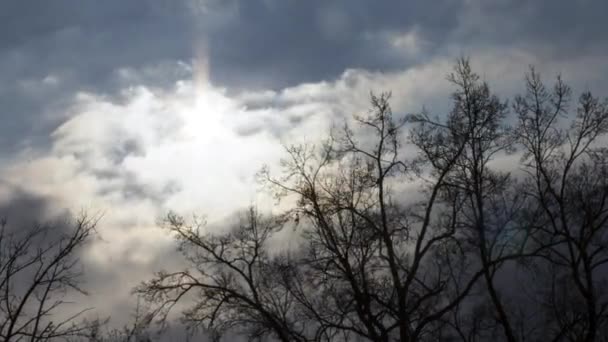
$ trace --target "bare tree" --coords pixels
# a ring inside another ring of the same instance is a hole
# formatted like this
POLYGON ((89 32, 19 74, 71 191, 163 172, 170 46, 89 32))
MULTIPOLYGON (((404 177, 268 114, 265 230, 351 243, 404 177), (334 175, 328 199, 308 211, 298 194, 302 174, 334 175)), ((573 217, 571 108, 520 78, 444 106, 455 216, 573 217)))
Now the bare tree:
MULTIPOLYGON (((393 340, 414 341, 441 337, 444 324, 442 317, 455 308, 484 274, 480 268, 475 272, 462 272, 467 263, 457 251, 448 256, 450 250, 455 250, 456 220, 452 213, 460 211, 461 204, 446 195, 447 177, 455 168, 469 138, 455 139, 441 153, 443 168, 424 188, 429 196, 414 204, 402 202, 403 195, 395 196, 393 188, 407 176, 416 177, 414 161, 400 160, 403 121, 393 119, 388 94, 372 97, 372 109, 367 115, 354 117, 361 129, 370 131, 375 140, 369 147, 357 141, 357 135, 348 124, 318 148, 303 145, 287 148, 289 158, 283 161, 283 176, 275 178, 265 169, 259 176, 277 197, 295 197, 297 205, 282 216, 279 224, 260 226, 252 213, 247 223, 222 235, 202 234, 200 225, 189 226, 179 217, 170 215, 169 230, 176 232, 194 270, 172 273, 160 273, 156 279, 142 285, 139 290, 152 301, 160 304, 159 311, 165 312, 190 292, 197 291, 195 308, 185 311, 185 319, 222 332, 237 327, 249 327, 248 336, 272 335, 281 340, 331 340, 335 338, 387 341, 393 340), (281 256, 271 256, 266 250, 269 238, 283 227, 286 217, 293 217, 305 242, 301 251, 281 256), (460 278, 457 285, 453 280, 454 276, 460 278), (459 260, 450 259, 457 255, 459 260)), ((415 140, 422 145, 431 141, 415 140)))
POLYGON ((97 319, 90 321, 85 321, 85 328, 78 335, 70 339, 70 341, 77 342, 151 342, 155 334, 150 329, 153 317, 146 306, 142 306, 141 302, 138 298, 137 304, 132 315, 131 320, 120 329, 109 327, 110 318, 102 319, 97 319))
POLYGON ((79 309, 75 312, 69 313, 69 302, 66 297, 70 292, 85 293, 79 285, 82 275, 78 254, 94 232, 97 220, 83 215, 74 222, 40 225, 29 227, 10 227, 5 219, 0 225, 0 336, 3 341, 50 341, 74 335, 80 332, 85 327, 75 321, 88 309, 79 309))
POLYGON ((514 107, 519 123, 517 135, 524 152, 523 163, 527 176, 529 194, 534 200, 531 209, 534 219, 531 225, 536 231, 534 242, 540 246, 547 246, 541 255, 547 268, 551 271, 541 302, 546 309, 549 331, 554 336, 554 340, 591 341, 600 339, 601 327, 606 325, 608 302, 605 292, 606 272, 601 270, 608 262, 608 155, 605 138, 608 128, 608 102, 602 102, 587 91, 579 97, 574 117, 565 122, 571 102, 571 90, 559 78, 552 89, 547 89, 536 71, 532 68, 526 77, 526 91, 524 95, 517 97, 514 107))
POLYGON ((479 76, 472 71, 469 61, 461 58, 455 68, 455 72, 449 75, 448 80, 457 86, 457 91, 453 95, 454 105, 451 113, 443 120, 434 120, 424 113, 413 118, 422 125, 414 132, 414 144, 419 148, 430 165, 431 175, 438 179, 443 178, 443 195, 451 201, 456 211, 452 214, 453 225, 457 227, 463 248, 469 247, 482 271, 487 295, 492 307, 488 318, 493 317, 500 326, 507 341, 517 341, 511 317, 498 288, 495 283, 495 275, 506 260, 518 258, 521 248, 512 244, 518 232, 513 223, 519 208, 517 204, 522 203, 513 189, 510 174, 494 169, 489 165, 498 154, 508 152, 512 146, 512 141, 509 127, 504 123, 508 110, 507 104, 491 93, 488 84, 479 80, 479 76))
POLYGON ((586 93, 581 96, 574 123, 566 129, 556 119, 565 113, 570 90, 559 80, 553 92, 546 91, 534 70, 527 77, 527 95, 517 97, 512 107, 490 91, 490 87, 473 72, 468 60, 460 59, 448 79, 455 87, 451 111, 442 117, 433 117, 427 112, 396 118, 389 104, 390 94, 371 95, 371 110, 336 130, 319 146, 301 145, 288 146, 278 176, 265 167, 258 175, 261 182, 287 209, 277 216, 263 216, 253 209, 238 224, 210 232, 201 222, 188 223, 181 216, 169 214, 167 228, 175 234, 189 263, 187 270, 161 273, 138 288, 138 292, 157 307, 153 313, 164 320, 171 309, 189 301, 194 304, 183 311, 183 320, 193 327, 204 327, 218 338, 227 333, 241 334, 253 341, 268 337, 284 341, 368 340, 373 341, 425 341, 544 340, 548 336, 554 340, 591 341, 604 337, 608 304, 603 291, 606 278, 600 270, 608 262, 606 234, 608 219, 608 152, 598 141, 608 129, 608 106, 586 93), (523 176, 505 171, 492 164, 521 147, 523 176), (277 245, 277 235, 291 235, 298 243, 297 248, 282 250, 277 245), (511 107, 519 120, 516 128, 507 125, 511 107), (522 285, 512 279, 519 273, 529 281, 522 285), (569 284, 577 291, 566 291, 569 284))
POLYGON ((282 341, 305 341, 304 332, 305 324, 292 314, 293 299, 277 280, 282 265, 272 258, 269 240, 276 231, 282 227, 283 222, 279 219, 262 217, 253 208, 235 225, 220 232, 209 232, 201 221, 189 226, 181 217, 172 214, 168 216, 167 228, 174 233, 180 242, 180 249, 186 257, 190 265, 188 269, 177 272, 160 272, 154 280, 142 284, 137 291, 150 301, 159 304, 154 313, 164 319, 172 307, 183 300, 191 300, 194 304, 184 311, 183 320, 195 327, 202 327, 217 337, 228 331, 235 330, 244 334, 251 339, 260 339, 266 336, 273 336, 282 341))
MULTIPOLYGON (((454 170, 468 138, 452 140, 432 161, 443 166, 424 187, 427 197, 413 205, 402 202, 406 194, 395 194, 394 187, 408 177, 416 177, 415 169, 428 160, 428 156, 418 160, 404 161, 398 156, 402 148, 401 129, 406 122, 394 120, 388 102, 390 95, 385 93, 379 97, 372 95, 372 110, 368 115, 354 118, 362 128, 370 130, 375 139, 371 146, 363 146, 348 125, 323 146, 319 155, 303 146, 287 149, 291 159, 284 163, 286 177, 281 179, 265 174, 266 180, 279 194, 288 193, 299 195, 298 207, 293 210, 300 216, 308 219, 309 228, 304 229, 309 253, 304 263, 309 270, 306 282, 313 283, 325 298, 332 298, 317 308, 301 299, 310 311, 310 315, 332 330, 346 331, 363 338, 375 341, 387 341, 391 340, 412 341, 442 337, 443 316, 457 307, 483 273, 479 270, 462 277, 462 271, 467 265, 464 254, 453 253, 446 258, 450 250, 455 251, 456 223, 452 214, 460 210, 460 203, 445 195, 447 175, 454 170), (459 287, 450 278, 460 273, 459 287)), ((423 133, 424 127, 414 134, 414 144, 440 146, 434 140, 442 137, 423 133)), ((417 116, 410 118, 419 124, 422 120, 417 116)), ((300 291, 298 298, 305 298, 305 291, 300 291)))

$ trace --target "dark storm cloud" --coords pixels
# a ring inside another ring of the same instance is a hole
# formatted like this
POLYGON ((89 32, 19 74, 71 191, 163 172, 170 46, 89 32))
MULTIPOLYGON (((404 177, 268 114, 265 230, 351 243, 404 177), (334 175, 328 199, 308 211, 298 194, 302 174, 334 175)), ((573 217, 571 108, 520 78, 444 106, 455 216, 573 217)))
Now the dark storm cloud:
MULTIPOLYGON (((71 216, 68 211, 57 207, 55 203, 52 199, 35 194, 13 187, 11 190, 11 195, 8 200, 0 203, 0 219, 6 223, 6 228, 10 231, 25 231, 33 228, 39 224, 53 223, 55 231, 62 232, 69 229, 67 224, 71 216)), ((4 185, 0 181, 0 186, 4 185)))
POLYGON ((500 1, 459 0, 421 1, 403 1, 393 0, 375 1, 353 0, 315 1, 240 1, 233 22, 222 26, 210 35, 210 49, 214 78, 235 86, 260 86, 277 87, 334 78, 348 68, 387 70, 406 67, 452 49, 458 49, 457 53, 469 54, 475 49, 516 47, 568 56, 586 53, 590 50, 608 47, 604 34, 608 31, 608 24, 602 17, 608 10, 608 3, 604 1, 500 1), (387 36, 415 31, 425 44, 425 51, 419 56, 408 55, 392 46, 387 36))
MULTIPOLYGON (((52 120, 41 121, 42 114, 55 110, 61 110, 76 91, 91 91, 113 95, 123 86, 116 72, 119 68, 140 68, 157 63, 181 59, 186 61, 192 54, 192 43, 194 35, 186 8, 163 1, 74 1, 61 0, 40 2, 28 1, 0 1, 0 74, 3 80, 0 86, 0 119, 3 123, 0 136, 0 154, 13 151, 25 140, 43 140, 57 122, 52 120)), ((153 80, 159 83, 172 81, 171 76, 153 80)))
POLYGON ((42 218, 44 219, 48 214, 48 201, 40 197, 20 191, 14 191, 11 200, 6 203, 0 204, 0 218, 5 220, 9 227, 35 223, 42 218))
POLYGON ((27 145, 40 146, 62 118, 45 114, 62 112, 76 91, 91 91, 112 96, 131 83, 144 83, 151 86, 165 87, 189 75, 156 70, 126 79, 119 74, 121 69, 141 70, 156 65, 180 60, 189 63, 199 48, 206 46, 212 65, 211 76, 214 83, 232 88, 274 88, 335 78, 348 68, 387 70, 407 67, 441 54, 458 53, 468 54, 485 49, 516 47, 530 49, 559 58, 605 50, 608 24, 602 17, 608 10, 608 1, 441 0, 436 1, 366 0, 301 1, 289 0, 166 0, 96 1, 92 0, 22 1, 0 1, 0 123, 0 155, 17 151, 27 145), (391 45, 391 36, 415 32, 425 48, 413 55, 391 45))
POLYGON ((457 17, 452 14, 458 11, 458 1, 443 0, 434 2, 432 6, 422 2, 400 1, 275 1, 240 1, 234 24, 224 26, 210 37, 210 51, 213 64, 212 76, 238 86, 239 82, 252 82, 254 86, 265 86, 274 87, 333 78, 349 68, 384 69, 399 67, 411 62, 393 50, 388 41, 378 34, 406 32, 415 28, 427 37, 440 37, 442 33, 453 29, 457 24, 457 17))
POLYGON ((449 37, 459 43, 478 46, 494 46, 503 47, 516 46, 532 49, 536 48, 552 54, 543 57, 558 59, 565 57, 580 56, 597 50, 605 52, 608 48, 608 41, 605 36, 608 31, 608 22, 603 19, 608 10, 608 2, 604 1, 585 0, 565 1, 541 0, 537 1, 515 0, 486 1, 472 0, 467 8, 460 24, 461 30, 449 37))

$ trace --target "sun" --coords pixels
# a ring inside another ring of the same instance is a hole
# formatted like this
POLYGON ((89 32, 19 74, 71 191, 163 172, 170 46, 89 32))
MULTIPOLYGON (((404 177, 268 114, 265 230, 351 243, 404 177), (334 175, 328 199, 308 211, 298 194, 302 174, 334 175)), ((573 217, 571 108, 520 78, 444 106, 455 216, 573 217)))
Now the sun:
POLYGON ((193 78, 191 83, 187 84, 184 96, 180 102, 179 114, 183 123, 183 128, 184 132, 189 139, 196 140, 201 143, 219 140, 223 140, 230 137, 232 133, 225 120, 229 114, 237 109, 229 98, 226 97, 222 89, 214 87, 209 80, 209 63, 206 57, 202 56, 196 58, 193 62, 193 78))

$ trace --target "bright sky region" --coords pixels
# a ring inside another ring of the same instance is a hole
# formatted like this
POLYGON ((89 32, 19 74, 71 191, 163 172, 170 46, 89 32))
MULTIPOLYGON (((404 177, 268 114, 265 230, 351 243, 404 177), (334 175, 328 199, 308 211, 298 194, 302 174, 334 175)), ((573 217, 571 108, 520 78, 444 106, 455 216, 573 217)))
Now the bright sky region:
POLYGON ((447 112, 451 88, 445 78, 457 57, 470 56, 474 67, 493 88, 508 96, 523 90, 523 76, 529 65, 535 65, 548 80, 559 74, 577 91, 592 90, 603 98, 608 92, 608 21, 608 2, 601 0, 540 0, 536 1, 500 0, 377 1, 355 0, 304 1, 288 0, 158 0, 104 1, 82 0, 33 1, 3 0, 0 6, 0 214, 19 222, 49 219, 66 212, 87 211, 104 215, 99 226, 100 237, 92 243, 83 257, 91 303, 102 315, 125 316, 133 303, 128 297, 131 288, 154 271, 176 262, 172 240, 157 227, 158 218, 172 209, 186 215, 204 215, 212 222, 219 222, 229 214, 247 205, 272 206, 253 179, 262 164, 275 165, 283 155, 282 144, 319 141, 336 122, 367 109, 369 92, 392 91, 394 113, 403 114, 419 111, 423 106, 438 116, 447 112))

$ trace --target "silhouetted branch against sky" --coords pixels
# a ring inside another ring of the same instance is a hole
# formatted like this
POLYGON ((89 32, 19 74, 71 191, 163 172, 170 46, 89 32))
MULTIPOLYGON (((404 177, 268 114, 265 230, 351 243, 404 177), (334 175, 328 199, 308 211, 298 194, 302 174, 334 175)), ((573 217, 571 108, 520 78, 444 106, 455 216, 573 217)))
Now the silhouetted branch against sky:
POLYGON ((0 316, 1 338, 20 333, 24 340, 44 339, 59 331, 88 334, 89 340, 210 338, 276 339, 289 341, 368 340, 380 341, 483 340, 530 341, 549 337, 556 341, 589 341, 606 339, 606 171, 608 70, 607 3, 600 1, 513 1, 449 0, 429 1, 136 0, 27 2, 0 1, 0 218, 5 218, 2 230, 0 316), (65 259, 52 263, 57 254, 80 231, 65 259), (166 337, 156 336, 159 320, 166 324, 166 337), (14 284, 36 284, 28 296, 27 287, 14 284), (66 318, 77 325, 58 323, 66 318))

